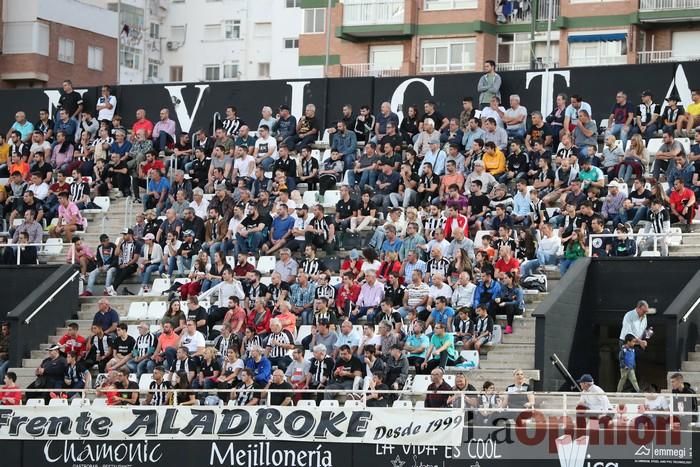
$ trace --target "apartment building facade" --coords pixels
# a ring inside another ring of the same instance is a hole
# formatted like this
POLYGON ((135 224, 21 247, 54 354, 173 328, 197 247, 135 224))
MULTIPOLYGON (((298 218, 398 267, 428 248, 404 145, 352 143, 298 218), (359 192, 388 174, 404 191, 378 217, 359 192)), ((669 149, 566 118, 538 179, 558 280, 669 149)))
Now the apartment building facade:
POLYGON ((299 77, 298 51, 302 20, 301 0, 170 0, 166 19, 162 33, 165 42, 164 59, 167 69, 165 80, 173 82, 269 79, 282 79, 299 77))
POLYGON ((100 7, 75 0, 1 0, 1 23, 2 52, 0 59, 0 88, 35 87, 59 87, 64 79, 69 78, 80 85, 91 86, 115 82, 117 74, 117 37, 118 33, 116 13, 100 7))
POLYGON ((489 59, 496 61, 500 70, 652 63, 700 59, 700 0, 523 0, 519 1, 479 0, 301 0, 304 22, 300 38, 299 61, 302 75, 309 77, 393 76, 482 70, 483 61, 489 59))

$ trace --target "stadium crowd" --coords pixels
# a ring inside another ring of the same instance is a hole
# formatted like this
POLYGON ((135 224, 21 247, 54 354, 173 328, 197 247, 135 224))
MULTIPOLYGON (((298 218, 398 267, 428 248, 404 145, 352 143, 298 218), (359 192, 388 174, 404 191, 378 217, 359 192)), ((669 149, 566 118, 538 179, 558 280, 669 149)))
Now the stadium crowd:
MULTIPOLYGON (((310 103, 298 117, 282 104, 276 114, 264 106, 261 118, 243 117, 230 105, 212 135, 204 127, 191 135, 179 131, 165 108, 154 123, 141 108, 131 129, 122 126, 117 100, 106 85, 95 109, 88 108, 69 81, 64 82, 56 116, 42 109, 33 125, 22 109, 5 137, 0 136, 0 175, 10 179, 0 190, 1 209, 13 243, 41 243, 46 225, 49 235, 71 241, 86 295, 116 296, 121 286, 137 276, 141 294, 149 294, 155 278, 170 278, 169 306, 155 335, 144 322, 133 337, 105 296, 100 302, 89 340, 81 337, 75 324, 42 364, 36 386, 69 393, 86 386, 93 366, 109 376, 99 387, 115 403, 138 404, 139 396, 118 391, 134 387, 128 375, 154 374, 146 404, 162 404, 169 400, 164 388, 192 389, 178 394, 178 403, 207 403, 208 397, 232 398, 242 405, 257 403, 264 388, 288 389, 279 401, 287 404, 301 396, 293 390, 325 388, 324 398, 333 398, 336 390, 401 388, 411 369, 431 376, 432 388, 445 388, 444 370, 462 364, 460 349, 480 350, 492 340, 497 315, 505 315, 504 334, 512 334, 514 317, 523 314, 525 289, 546 291, 545 269, 558 268, 562 274, 582 256, 634 256, 654 245, 650 239, 635 241, 632 232, 669 233, 672 223, 687 225, 693 222, 700 178, 700 91, 692 91, 693 101, 686 110, 672 94, 663 108, 648 90, 635 102, 621 90, 611 101, 611 109, 595 109, 603 130, 583 96, 559 94, 549 115, 525 107, 516 94, 502 100, 495 63, 488 61, 475 98, 464 97, 460 114, 445 116, 433 101, 409 106, 402 120, 383 102, 375 115, 371 106, 343 106, 338 121, 326 129, 310 103), (77 234, 88 226, 82 211, 94 207, 93 197, 112 195, 141 206, 134 223, 115 239, 103 232, 98 245, 87 245, 77 234), (652 163, 646 145, 662 137, 652 163), (694 133, 689 151, 679 139, 694 133), (272 256, 271 268, 262 271, 261 263, 272 256), (235 389, 230 393, 208 394, 212 389, 235 389), (299 340, 300 324, 309 332, 299 340)), ((1 245, 3 261, 14 264, 17 255, 33 248, 1 245)), ((511 394, 529 391, 522 372, 516 370, 511 394)), ((378 405, 390 402, 376 391, 371 397, 378 405)), ((518 394, 518 405, 532 404, 529 398, 518 394)), ((484 404, 495 390, 484 386, 484 404)), ((464 376, 456 384, 468 387, 464 376)))

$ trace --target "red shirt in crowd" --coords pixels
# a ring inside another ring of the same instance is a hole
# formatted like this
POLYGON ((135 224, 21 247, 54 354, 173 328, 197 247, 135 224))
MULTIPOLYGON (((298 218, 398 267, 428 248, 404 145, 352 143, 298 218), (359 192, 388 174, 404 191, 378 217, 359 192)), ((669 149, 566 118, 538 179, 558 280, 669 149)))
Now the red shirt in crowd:
POLYGON ((353 283, 349 290, 343 285, 338 291, 336 298, 336 307, 340 310, 344 310, 345 303, 349 300, 352 302, 357 302, 361 288, 359 284, 353 283))
POLYGON ((148 162, 144 164, 143 169, 144 174, 147 175, 151 169, 155 169, 163 173, 165 172, 165 167, 163 161, 159 159, 156 159, 152 162, 148 162))
POLYGON ((23 395, 22 391, 10 391, 10 389, 20 389, 17 385, 12 387, 5 385, 0 388, 0 405, 21 405, 23 395))
POLYGON ((500 272, 505 273, 513 271, 519 271, 519 262, 517 258, 511 257, 509 261, 505 261, 502 257, 498 259, 495 264, 495 269, 500 272))
MULTIPOLYGON (((691 199, 694 193, 690 188, 684 187, 680 193, 674 189, 672 191, 669 197, 670 204, 673 206, 676 212, 681 213, 686 207, 684 203, 691 199)), ((694 212, 694 206, 690 206, 690 210, 694 212)))
POLYGON ((237 333, 243 333, 245 329, 247 319, 245 310, 240 306, 234 309, 230 309, 226 314, 223 321, 223 324, 230 323, 232 332, 237 333))
POLYGON ((58 342, 58 346, 59 345, 64 348, 64 352, 67 354, 72 352, 76 352, 81 359, 87 351, 87 340, 84 336, 78 335, 75 337, 73 337, 68 334, 63 335, 58 342))
POLYGON ((138 130, 143 129, 146 131, 146 138, 150 140, 154 126, 150 120, 144 118, 143 120, 137 121, 133 124, 132 128, 132 132, 135 136, 138 130))

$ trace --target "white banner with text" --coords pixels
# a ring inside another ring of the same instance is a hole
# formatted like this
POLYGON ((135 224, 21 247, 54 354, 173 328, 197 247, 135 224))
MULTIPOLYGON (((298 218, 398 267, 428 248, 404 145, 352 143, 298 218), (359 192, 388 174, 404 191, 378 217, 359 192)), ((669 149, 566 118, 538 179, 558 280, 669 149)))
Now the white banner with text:
POLYGON ((219 440, 252 440, 275 439, 282 441, 361 443, 406 445, 416 444, 440 446, 460 445, 464 422, 463 411, 447 409, 375 408, 366 409, 305 407, 109 407, 33 407, 19 406, 0 408, 0 439, 51 439, 64 440, 87 439, 132 440, 184 440, 193 438, 219 440))

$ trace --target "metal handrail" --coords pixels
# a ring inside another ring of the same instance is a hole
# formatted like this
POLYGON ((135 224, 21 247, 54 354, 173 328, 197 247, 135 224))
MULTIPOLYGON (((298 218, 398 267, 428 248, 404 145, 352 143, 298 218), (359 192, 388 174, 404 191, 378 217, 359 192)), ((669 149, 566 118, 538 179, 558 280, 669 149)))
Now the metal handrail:
POLYGON ((68 279, 62 284, 48 297, 25 319, 24 323, 28 324, 38 312, 42 309, 60 292, 71 282, 80 274, 80 271, 74 271, 68 279))
MULTIPOLYGON (((374 393, 401 396, 421 396, 438 393, 450 396, 475 397, 482 395, 484 391, 461 391, 452 389, 448 391, 412 391, 408 393, 402 390, 340 389, 263 389, 249 391, 260 393, 266 393, 266 403, 270 406, 270 396, 275 393, 293 393, 297 395, 325 394, 329 391, 337 395, 361 395, 360 401, 365 403, 368 393, 374 393)), ((640 406, 646 400, 646 396, 652 394, 638 393, 627 393, 606 392, 602 393, 590 393, 591 396, 606 396, 610 399, 611 407, 606 413, 622 416, 647 415, 675 416, 696 415, 696 413, 686 410, 680 411, 674 410, 673 403, 669 404, 669 411, 659 411, 645 410, 641 412, 627 412, 624 406, 631 403, 630 399, 638 400, 640 406), (614 400, 621 400, 619 404, 614 400)), ((507 408, 508 412, 519 413, 537 412, 547 414, 558 413, 556 414, 602 413, 596 410, 583 410, 578 407, 568 407, 572 399, 577 400, 588 393, 576 392, 533 392, 516 393, 520 395, 533 395, 536 401, 543 398, 560 398, 561 407, 507 408)), ((4 392, 20 392, 26 394, 36 393, 44 395, 48 392, 79 394, 84 400, 89 395, 99 396, 111 389, 58 389, 54 390, 13 388, 15 389, 3 389, 4 392)), ((169 389, 156 391, 176 395, 180 393, 235 393, 239 389, 169 389)), ((671 403, 674 397, 686 399, 690 395, 667 393, 652 393, 658 397, 664 397, 671 403)), ((472 407, 468 409, 489 412, 502 412, 506 407, 488 408, 484 407, 472 407)), ((149 389, 126 389, 119 389, 119 393, 143 393, 156 392, 149 389)), ((509 395, 504 391, 493 393, 498 396, 509 395)), ((110 408, 124 406, 105 406, 110 408)))
POLYGON ((682 318, 682 322, 687 322, 688 318, 700 304, 700 297, 699 297, 685 314, 682 318))
MULTIPOLYGON (((0 247, 9 248, 17 248, 17 249, 30 246, 37 247, 37 255, 46 254, 45 251, 42 251, 42 248, 47 247, 60 247, 62 250, 64 246, 69 246, 72 250, 71 264, 75 264, 75 250, 72 243, 71 244, 63 243, 59 244, 43 243, 28 243, 24 244, 16 243, 8 243, 0 245, 0 247)), ((16 265, 20 266, 21 255, 17 253, 16 258, 16 265)))

